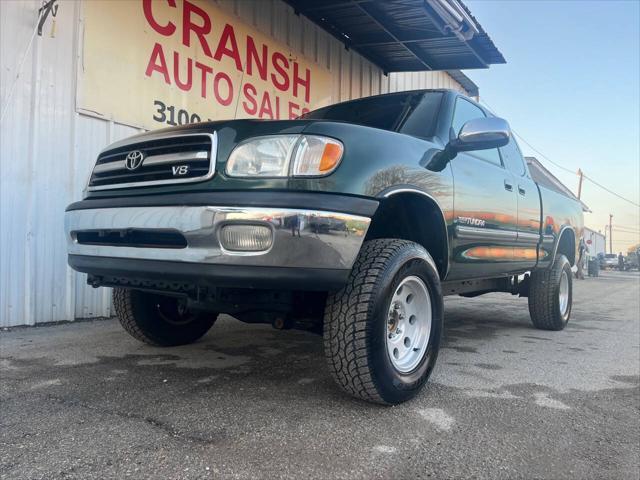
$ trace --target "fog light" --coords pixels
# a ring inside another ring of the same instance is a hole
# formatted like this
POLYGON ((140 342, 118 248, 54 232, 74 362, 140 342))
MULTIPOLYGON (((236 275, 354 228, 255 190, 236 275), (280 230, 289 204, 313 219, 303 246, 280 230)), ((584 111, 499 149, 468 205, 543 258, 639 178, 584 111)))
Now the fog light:
POLYGON ((221 245, 225 250, 243 252, 255 252, 268 250, 271 246, 273 241, 272 231, 269 227, 261 225, 239 225, 229 224, 223 226, 220 231, 219 238, 221 245))

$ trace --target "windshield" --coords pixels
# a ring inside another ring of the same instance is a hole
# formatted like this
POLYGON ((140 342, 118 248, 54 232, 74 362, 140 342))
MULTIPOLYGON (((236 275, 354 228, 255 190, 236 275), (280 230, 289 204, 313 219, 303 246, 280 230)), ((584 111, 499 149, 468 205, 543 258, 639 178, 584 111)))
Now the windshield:
POLYGON ((365 98, 341 103, 321 108, 305 114, 300 118, 307 119, 330 120, 352 123, 422 137, 433 137, 437 117, 443 95, 443 92, 403 92, 365 98))

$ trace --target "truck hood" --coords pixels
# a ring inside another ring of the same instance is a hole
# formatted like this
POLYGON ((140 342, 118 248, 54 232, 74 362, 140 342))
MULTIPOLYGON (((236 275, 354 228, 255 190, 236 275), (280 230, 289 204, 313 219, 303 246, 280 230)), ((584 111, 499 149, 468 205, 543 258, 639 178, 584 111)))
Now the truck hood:
POLYGON ((216 190, 236 190, 259 189, 320 191, 371 196, 376 196, 379 182, 371 177, 393 178, 402 183, 403 178, 410 178, 412 170, 417 169, 424 172, 424 160, 427 152, 436 151, 444 147, 438 139, 422 139, 399 133, 348 123, 323 120, 292 120, 272 121, 244 119, 201 123, 146 132, 112 144, 104 150, 112 149, 165 136, 179 134, 216 133, 218 142, 216 156, 215 175, 210 179, 202 182, 183 184, 168 184, 160 186, 95 191, 89 192, 88 198, 191 192, 202 192, 216 190), (225 175, 226 162, 232 150, 241 142, 250 138, 268 135, 303 133, 328 136, 341 140, 345 148, 343 160, 335 172, 325 178, 230 178, 225 175))
POLYGON ((302 132, 307 125, 314 121, 308 120, 278 120, 274 121, 268 120, 244 119, 240 120, 231 120, 207 122, 167 128, 141 133, 110 144, 105 150, 109 150, 133 142, 150 140, 170 134, 174 135, 182 133, 212 133, 217 132, 219 139, 219 144, 230 144, 234 146, 246 138, 265 135, 282 134, 294 134, 302 132))

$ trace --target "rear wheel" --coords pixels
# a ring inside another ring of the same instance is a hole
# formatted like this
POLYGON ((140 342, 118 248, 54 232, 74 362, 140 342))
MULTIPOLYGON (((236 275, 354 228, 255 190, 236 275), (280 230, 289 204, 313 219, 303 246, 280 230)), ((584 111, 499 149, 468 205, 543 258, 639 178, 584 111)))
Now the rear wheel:
POLYGON ((349 281, 344 288, 328 297, 325 312, 324 335, 325 354, 331 374, 343 390, 356 397, 376 403, 393 404, 404 402, 417 394, 428 379, 435 365, 439 349, 443 320, 443 304, 438 272, 432 259, 424 248, 414 242, 391 239, 379 239, 365 242, 354 265, 349 281))
POLYGON ((546 330, 563 330, 569 321, 572 305, 572 275, 570 263, 565 256, 560 254, 555 259, 553 266, 548 269, 536 271, 532 273, 528 300, 530 315, 533 324, 536 328, 546 330))
POLYGON ((123 289, 115 288, 113 292, 113 301, 116 313, 124 329, 132 336, 142 342, 158 346, 173 346, 189 344, 201 338, 211 327, 216 320, 217 314, 206 312, 193 312, 187 309, 186 302, 180 298, 159 295, 132 289, 123 289))

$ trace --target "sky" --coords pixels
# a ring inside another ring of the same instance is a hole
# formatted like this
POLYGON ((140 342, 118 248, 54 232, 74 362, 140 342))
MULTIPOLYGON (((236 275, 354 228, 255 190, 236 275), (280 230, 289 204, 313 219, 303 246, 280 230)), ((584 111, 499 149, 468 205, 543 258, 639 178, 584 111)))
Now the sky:
MULTIPOLYGON (((497 114, 508 120, 512 128, 537 150, 553 161, 576 173, 580 167, 587 176, 640 205, 640 0, 463 0, 475 17, 492 39, 507 61, 506 65, 492 65, 489 69, 464 71, 479 87, 481 101, 497 114)), ((613 252, 626 251, 628 246, 640 243, 640 208, 617 198, 585 179, 582 189, 582 199, 594 213, 585 213, 585 225, 603 233, 613 213, 613 252)), ((518 139, 524 154, 534 156, 576 194, 579 176, 564 171, 547 161, 518 139)))

